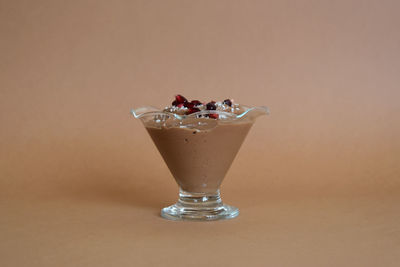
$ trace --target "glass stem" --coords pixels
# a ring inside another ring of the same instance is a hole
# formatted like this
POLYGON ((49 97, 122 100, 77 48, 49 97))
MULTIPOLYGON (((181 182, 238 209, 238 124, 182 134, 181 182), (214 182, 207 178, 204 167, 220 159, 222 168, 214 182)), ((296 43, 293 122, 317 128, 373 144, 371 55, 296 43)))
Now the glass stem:
POLYGON ((177 205, 178 205, 185 208, 202 209, 208 210, 209 209, 214 209, 222 208, 223 204, 220 196, 220 192, 218 189, 216 192, 210 193, 197 193, 189 192, 185 191, 180 188, 179 193, 179 199, 177 205))

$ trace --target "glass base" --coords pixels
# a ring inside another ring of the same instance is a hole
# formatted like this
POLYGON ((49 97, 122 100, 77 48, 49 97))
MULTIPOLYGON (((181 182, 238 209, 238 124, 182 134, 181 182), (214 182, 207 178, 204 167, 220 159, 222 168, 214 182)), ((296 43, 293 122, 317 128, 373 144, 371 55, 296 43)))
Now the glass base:
POLYGON ((179 199, 177 203, 168 207, 161 209, 161 217, 171 220, 186 220, 209 221, 214 220, 229 219, 237 217, 239 214, 238 208, 231 206, 223 204, 221 199, 219 190, 214 193, 193 193, 184 191, 180 188, 179 199))

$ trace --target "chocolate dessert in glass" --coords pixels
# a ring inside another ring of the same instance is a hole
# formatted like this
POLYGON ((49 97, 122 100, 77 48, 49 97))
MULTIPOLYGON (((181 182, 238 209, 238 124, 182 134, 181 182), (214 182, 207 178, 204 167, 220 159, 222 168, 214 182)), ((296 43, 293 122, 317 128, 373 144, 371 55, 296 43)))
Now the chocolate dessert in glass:
POLYGON ((151 137, 176 181, 179 187, 179 198, 176 204, 162 209, 161 216, 167 219, 176 220, 210 220, 229 219, 238 216, 239 210, 235 207, 224 204, 221 199, 219 188, 240 147, 254 122, 259 116, 269 114, 268 107, 250 107, 238 104, 229 99, 219 102, 212 101, 208 102, 203 102, 196 100, 189 101, 181 95, 177 95, 171 105, 161 110, 154 107, 144 107, 131 110, 134 117, 141 120, 151 137))

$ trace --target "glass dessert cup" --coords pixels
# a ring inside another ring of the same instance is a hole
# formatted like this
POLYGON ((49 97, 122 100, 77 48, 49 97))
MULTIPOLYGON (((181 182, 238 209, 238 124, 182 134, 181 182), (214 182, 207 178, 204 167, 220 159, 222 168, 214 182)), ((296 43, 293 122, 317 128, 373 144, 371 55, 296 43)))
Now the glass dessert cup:
POLYGON ((268 107, 251 107, 241 106, 243 111, 238 114, 219 110, 205 110, 186 115, 181 115, 151 107, 144 107, 132 110, 134 117, 141 120, 166 163, 179 187, 179 198, 176 204, 161 209, 161 217, 172 220, 197 220, 204 221, 235 218, 240 214, 238 208, 224 204, 221 199, 219 188, 249 130, 259 116, 269 114, 268 107))

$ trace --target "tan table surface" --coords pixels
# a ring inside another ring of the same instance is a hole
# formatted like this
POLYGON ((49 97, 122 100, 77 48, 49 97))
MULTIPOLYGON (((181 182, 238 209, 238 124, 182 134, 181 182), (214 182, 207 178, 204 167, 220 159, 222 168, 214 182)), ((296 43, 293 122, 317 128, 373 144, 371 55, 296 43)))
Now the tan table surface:
POLYGON ((0 1, 0 267, 130 266, 400 266, 400 40, 399 1, 92 1, 0 1), (226 177, 222 187, 223 200, 240 208, 240 216, 233 220, 203 223, 166 221, 159 216, 160 209, 177 201, 177 186, 142 125, 129 116, 129 108, 150 104, 158 106, 168 105, 177 92, 192 99, 221 100, 230 97, 243 104, 268 105, 272 110, 271 116, 260 118, 254 126, 226 177))

